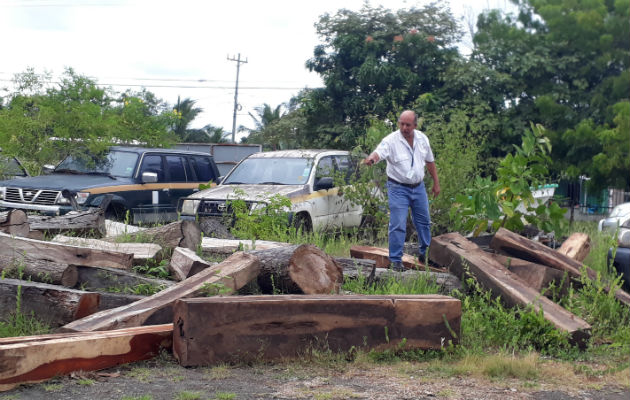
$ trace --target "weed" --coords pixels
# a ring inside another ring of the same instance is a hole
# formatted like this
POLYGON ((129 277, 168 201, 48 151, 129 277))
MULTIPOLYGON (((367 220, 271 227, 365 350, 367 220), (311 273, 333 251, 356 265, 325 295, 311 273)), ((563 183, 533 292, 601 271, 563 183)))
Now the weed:
POLYGON ((134 271, 139 273, 158 278, 164 279, 169 277, 170 273, 168 269, 168 263, 169 263, 168 259, 162 259, 158 265, 144 264, 146 265, 140 265, 133 267, 134 271))
POLYGON ((202 394, 199 392, 194 392, 185 391, 178 393, 175 397, 176 400, 198 400, 202 398, 202 394))
POLYGON ((389 276, 385 277, 378 282, 368 283, 367 278, 365 274, 359 274, 357 279, 347 280, 344 282, 343 289, 354 293, 375 295, 390 294, 435 294, 439 293, 440 286, 436 282, 435 278, 429 273, 420 273, 413 277, 407 277, 403 279, 397 276, 389 276))
POLYGON ((61 384, 45 384, 47 385, 43 385, 43 387, 44 391, 49 392, 54 392, 59 391, 65 387, 61 384))
POLYGON ((152 374, 153 376, 151 369, 144 367, 138 367, 134 368, 128 372, 128 376, 136 379, 142 382, 150 382, 151 380, 152 374))
POLYGON ((77 382, 78 385, 86 386, 90 386, 96 383, 95 382, 95 381, 91 379, 83 378, 84 379, 79 379, 77 382))
MULTIPOLYGON (((225 295, 233 292, 233 290, 225 285, 223 282, 216 282, 212 283, 206 282, 200 287, 199 292, 200 295, 208 297, 225 295)), ((230 278, 229 276, 224 278, 230 278)))
POLYGON ((235 393, 227 392, 216 392, 215 395, 215 399, 218 400, 231 400, 236 399, 236 395, 235 393))
POLYGON ((209 369, 208 374, 210 378, 210 379, 217 380, 229 378, 232 374, 232 372, 228 365, 222 364, 213 367, 209 369))

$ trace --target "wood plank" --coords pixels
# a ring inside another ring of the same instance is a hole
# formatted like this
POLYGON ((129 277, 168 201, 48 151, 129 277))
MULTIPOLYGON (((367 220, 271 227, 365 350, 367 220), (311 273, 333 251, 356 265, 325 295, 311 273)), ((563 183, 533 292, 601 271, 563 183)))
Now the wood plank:
POLYGON ((199 295, 207 288, 220 288, 224 295, 236 291, 258 276, 261 269, 257 258, 251 255, 239 251, 221 263, 213 266, 152 296, 147 297, 134 303, 109 310, 101 311, 80 320, 75 321, 62 327, 62 331, 87 331, 108 330, 142 325, 154 314, 164 308, 170 308, 177 299, 199 295))
POLYGON ((588 255, 590 251, 591 247, 591 241, 589 236, 585 233, 579 232, 575 232, 568 237, 561 245, 557 250, 558 252, 567 256, 581 263, 588 255))
POLYGON ((280 296, 236 296, 217 298, 200 298, 179 300, 175 305, 173 351, 182 366, 194 366, 235 361, 269 360, 290 357, 297 357, 311 351, 325 351, 344 352, 352 349, 381 350, 402 347, 406 349, 437 349, 451 341, 457 345, 460 333, 461 313, 461 301, 450 297, 437 295, 377 296, 363 296, 359 295, 339 296, 312 295, 307 296, 284 295, 280 296))
POLYGON ((172 324, 131 328, 105 332, 94 332, 87 334, 53 335, 43 335, 40 341, 36 336, 29 337, 28 341, 0 344, 0 391, 10 390, 20 384, 40 382, 58 376, 68 374, 74 371, 94 371, 151 358, 159 354, 160 350, 170 348, 172 341, 172 324))
POLYGON ((550 298, 556 295, 562 296, 568 293, 570 285, 570 279, 567 273, 541 264, 535 263, 504 255, 499 254, 489 253, 489 255, 498 261, 506 268, 525 282, 532 288, 550 298), (556 288, 553 292, 549 289, 551 285, 556 288))
POLYGON ((29 233, 30 229, 26 213, 22 210, 13 209, 8 211, 0 212, 0 231, 14 236, 27 237, 29 233))
POLYGON ((207 262, 196 254, 195 252, 189 249, 180 247, 176 247, 173 251, 169 264, 169 269, 172 275, 176 280, 181 281, 211 266, 211 264, 207 262))
MULTIPOLYGON (((389 256, 389 249, 367 246, 353 245, 350 249, 350 255, 354 258, 375 260, 377 268, 389 268, 390 263, 389 256)), ((425 270, 426 266, 415 257, 407 254, 403 254, 402 261, 403 266, 408 269, 416 269, 425 270)), ((428 269, 437 272, 445 272, 442 270, 429 266, 428 269)))
POLYGON ((21 276, 22 279, 68 287, 73 287, 77 284, 78 278, 77 266, 52 261, 33 258, 25 254, 12 256, 0 255, 0 271, 6 276, 17 278, 21 276))
POLYGON ((496 296, 501 296, 502 300, 510 306, 532 306, 535 311, 542 310, 546 319, 559 329, 568 332, 572 341, 580 346, 584 346, 591 333, 591 326, 570 312, 543 296, 537 291, 531 288, 527 284, 482 250, 473 248, 475 245, 456 232, 433 237, 430 252, 431 260, 446 267, 458 276, 464 276, 466 267, 482 286, 491 291, 496 296))
POLYGON ((65 244, 93 249, 132 254, 134 265, 143 265, 150 261, 155 262, 161 261, 162 247, 154 243, 113 243, 102 240, 67 236, 63 235, 56 235, 52 240, 52 242, 65 244))
POLYGON ((17 296, 19 290, 20 296, 20 311, 24 314, 34 313, 37 318, 54 327, 61 326, 96 312, 99 304, 99 294, 72 289, 59 286, 6 278, 0 280, 0 315, 4 318, 17 310, 17 296))
POLYGON ((31 239, 14 237, 0 232, 0 255, 12 257, 16 257, 22 254, 27 254, 31 257, 46 260, 51 260, 55 262, 75 265, 94 266, 101 266, 114 268, 127 269, 131 268, 133 259, 131 254, 110 251, 90 249, 81 247, 31 239))
MULTIPOLYGON (((491 247, 495 250, 509 254, 522 259, 538 263, 564 271, 568 272, 571 277, 579 280, 582 268, 585 268, 587 277, 592 280, 597 280, 597 273, 593 270, 585 266, 581 263, 542 244, 525 238, 506 229, 500 228, 495 235, 491 242, 491 247)), ((630 294, 620 289, 616 289, 614 294, 616 299, 625 304, 630 306, 630 294)), ((607 286, 605 290, 610 290, 607 286)))
POLYGON ((209 254, 230 254, 236 251, 259 250, 264 250, 279 247, 289 246, 289 243, 271 241, 257 240, 225 239, 207 237, 203 237, 201 243, 202 252, 209 254))

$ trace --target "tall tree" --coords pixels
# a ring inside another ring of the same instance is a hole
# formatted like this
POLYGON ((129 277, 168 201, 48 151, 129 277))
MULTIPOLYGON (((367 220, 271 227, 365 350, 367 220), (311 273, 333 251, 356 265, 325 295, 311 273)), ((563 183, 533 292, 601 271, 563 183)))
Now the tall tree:
POLYGON ((172 111, 176 114, 176 119, 173 125, 173 131, 181 140, 186 141, 186 137, 188 133, 190 123, 203 111, 203 109, 195 106, 196 101, 189 98, 181 100, 179 96, 177 102, 172 111))
POLYGON ((242 126, 239 130, 248 133, 247 143, 257 143, 265 145, 274 150, 287 147, 287 143, 283 143, 282 139, 284 136, 282 131, 278 131, 275 126, 285 114, 283 110, 284 105, 280 104, 274 108, 267 103, 255 108, 256 115, 249 113, 254 123, 255 128, 247 128, 242 126))

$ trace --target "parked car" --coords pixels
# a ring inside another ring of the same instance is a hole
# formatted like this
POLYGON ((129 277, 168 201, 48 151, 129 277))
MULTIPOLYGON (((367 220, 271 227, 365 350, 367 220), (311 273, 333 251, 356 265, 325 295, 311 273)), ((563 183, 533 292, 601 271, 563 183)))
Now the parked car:
POLYGON ((322 230, 330 228, 359 226, 362 218, 362 209, 345 198, 342 188, 334 186, 334 176, 350 177, 356 166, 348 151, 330 150, 287 150, 256 153, 245 158, 230 171, 218 186, 198 192, 182 200, 181 211, 181 218, 188 219, 210 216, 221 216, 229 211, 229 200, 238 198, 244 200, 251 209, 264 205, 269 198, 277 194, 288 197, 291 201, 290 222, 307 230, 322 230), (246 193, 240 195, 236 192, 246 193))
POLYGON ((73 200, 80 208, 99 207, 106 195, 111 194, 112 198, 106 212, 106 217, 120 220, 125 218, 129 210, 132 222, 161 222, 177 219, 177 206, 179 198, 188 196, 198 189, 199 184, 218 180, 219 172, 210 154, 180 150, 116 146, 111 148, 103 155, 97 158, 87 155, 68 156, 58 164, 50 174, 33 177, 0 181, 0 207, 36 211, 49 215, 62 215, 73 209, 73 200))
POLYGON ((630 222, 630 202, 626 202, 615 206, 608 217, 600 220, 598 224, 598 231, 616 231, 618 227, 626 223, 630 222))

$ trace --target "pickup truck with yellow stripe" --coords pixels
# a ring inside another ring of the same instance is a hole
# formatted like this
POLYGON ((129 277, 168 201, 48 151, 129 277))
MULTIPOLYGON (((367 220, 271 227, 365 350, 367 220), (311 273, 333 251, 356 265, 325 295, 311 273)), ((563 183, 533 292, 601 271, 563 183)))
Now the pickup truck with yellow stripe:
POLYGON ((111 201, 106 211, 106 217, 121 220, 129 216, 132 222, 163 222, 177 219, 177 206, 179 198, 187 196, 198 190, 200 184, 218 180, 219 171, 211 155, 205 153, 171 149, 114 146, 103 154, 96 157, 89 155, 68 155, 48 174, 37 176, 0 181, 0 209, 21 209, 27 211, 35 211, 48 215, 62 215, 76 208, 99 207, 106 195, 111 195, 111 201))

